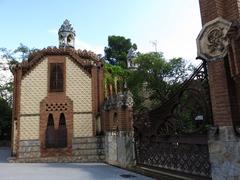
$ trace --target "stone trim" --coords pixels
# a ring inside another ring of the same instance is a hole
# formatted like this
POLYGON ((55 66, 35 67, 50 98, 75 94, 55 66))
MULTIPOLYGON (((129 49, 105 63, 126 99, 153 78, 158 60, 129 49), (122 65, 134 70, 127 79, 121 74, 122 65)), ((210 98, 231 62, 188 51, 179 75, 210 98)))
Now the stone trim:
POLYGON ((221 60, 227 55, 228 51, 229 39, 227 38, 227 34, 230 29, 232 23, 226 20, 221 17, 219 17, 215 19, 211 21, 210 21, 204 25, 197 38, 197 51, 198 57, 204 58, 205 60, 210 61, 217 60, 221 60))
POLYGON ((88 112, 73 112, 73 114, 92 114, 94 112, 90 111, 88 112))
POLYGON ((34 113, 36 114, 20 114, 20 117, 24 117, 35 116, 40 116, 40 114, 38 113, 34 113))

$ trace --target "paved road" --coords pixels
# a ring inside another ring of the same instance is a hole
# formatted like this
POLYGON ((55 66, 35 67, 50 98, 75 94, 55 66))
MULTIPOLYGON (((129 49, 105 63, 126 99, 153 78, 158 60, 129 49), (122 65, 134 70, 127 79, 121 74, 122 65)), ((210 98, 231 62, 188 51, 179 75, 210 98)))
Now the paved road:
POLYGON ((9 150, 6 148, 0 148, 0 180, 118 180, 122 179, 137 180, 150 180, 152 179, 132 172, 131 172, 104 164, 100 163, 6 163, 6 158, 9 154, 9 150), (132 177, 127 178, 120 175, 131 175, 132 177))
MULTIPOLYGON (((7 158, 10 157, 10 148, 8 147, 0 147, 0 163, 7 162, 7 158)), ((0 171, 1 173, 1 168, 0 171)), ((1 177, 0 179, 1 180, 1 177)))

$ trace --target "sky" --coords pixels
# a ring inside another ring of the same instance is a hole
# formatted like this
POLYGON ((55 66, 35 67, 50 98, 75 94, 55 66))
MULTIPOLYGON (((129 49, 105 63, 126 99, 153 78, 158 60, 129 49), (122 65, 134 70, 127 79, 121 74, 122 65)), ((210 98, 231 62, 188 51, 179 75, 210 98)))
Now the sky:
POLYGON ((37 0, 0 0, 0 47, 4 47, 10 49, 15 49, 21 43, 31 48, 37 48, 41 49, 50 46, 58 46, 58 30, 65 19, 68 19, 76 32, 76 41, 75 45, 76 49, 84 49, 91 50, 98 54, 103 54, 105 45, 107 47, 107 39, 109 35, 119 35, 131 39, 131 42, 136 43, 140 52, 144 53, 156 50, 152 42, 157 42, 157 51, 163 52, 164 56, 168 59, 175 57, 181 57, 191 62, 195 63, 197 54, 196 47, 196 38, 201 29, 201 21, 198 0, 37 0))

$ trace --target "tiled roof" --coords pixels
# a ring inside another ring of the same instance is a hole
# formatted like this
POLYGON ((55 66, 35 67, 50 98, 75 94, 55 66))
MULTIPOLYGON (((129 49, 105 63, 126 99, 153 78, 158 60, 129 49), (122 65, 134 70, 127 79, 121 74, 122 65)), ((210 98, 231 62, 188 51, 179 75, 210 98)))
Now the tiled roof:
POLYGON ((90 73, 91 69, 91 67, 99 65, 101 65, 101 61, 99 59, 96 54, 90 51, 83 50, 77 50, 70 48, 64 48, 48 47, 50 48, 45 48, 41 50, 34 52, 29 55, 28 60, 27 60, 15 65, 12 69, 14 71, 21 69, 23 75, 27 73, 41 61, 44 57, 49 56, 60 55, 58 56, 64 55, 62 56, 67 56, 71 57, 74 61, 84 69, 90 73))

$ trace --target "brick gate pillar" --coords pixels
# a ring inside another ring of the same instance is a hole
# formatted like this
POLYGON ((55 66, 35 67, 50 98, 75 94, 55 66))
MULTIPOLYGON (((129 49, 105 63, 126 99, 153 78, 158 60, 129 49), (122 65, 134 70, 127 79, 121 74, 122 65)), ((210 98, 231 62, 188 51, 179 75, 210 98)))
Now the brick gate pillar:
POLYGON ((107 97, 104 103, 102 112, 103 118, 105 122, 105 150, 106 162, 110 164, 125 168, 132 167, 135 163, 134 144, 133 139, 134 141, 133 132, 133 118, 132 109, 133 103, 132 94, 129 92, 120 93, 107 97))
POLYGON ((240 139, 238 136, 238 129, 237 127, 240 123, 240 72, 240 43, 239 39, 240 35, 239 30, 240 25, 239 21, 240 11, 240 0, 199 0, 202 23, 203 27, 197 39, 198 51, 198 56, 208 61, 208 68, 210 92, 212 106, 213 118, 215 129, 214 133, 209 133, 209 149, 212 172, 212 178, 217 180, 226 179, 240 179, 240 139))

